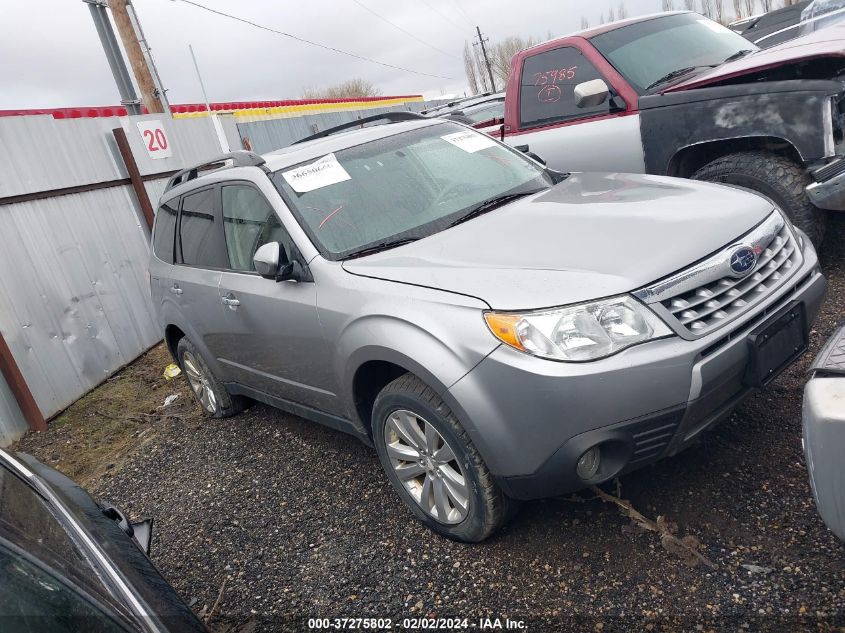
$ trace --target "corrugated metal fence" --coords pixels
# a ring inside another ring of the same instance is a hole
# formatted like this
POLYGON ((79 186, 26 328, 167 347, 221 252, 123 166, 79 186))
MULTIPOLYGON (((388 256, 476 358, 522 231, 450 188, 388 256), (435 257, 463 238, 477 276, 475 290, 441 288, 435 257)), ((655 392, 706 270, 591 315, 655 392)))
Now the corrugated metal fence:
MULTIPOLYGON (((146 278, 149 232, 111 130, 123 127, 150 198, 155 205, 170 172, 214 158, 221 150, 210 118, 171 119, 163 115, 59 120, 50 116, 0 117, 0 330, 44 418, 52 417, 162 338, 154 321, 146 278), (153 160, 137 123, 161 121, 171 156, 153 160)), ((255 152, 266 152, 333 125, 389 110, 385 108, 240 123, 228 115, 220 119, 231 149, 242 149, 241 138, 249 138, 255 152)), ((4 379, 0 375, 0 445, 7 445, 26 430, 23 414, 4 379)), ((428 105, 419 102, 388 109, 424 109, 428 105)))

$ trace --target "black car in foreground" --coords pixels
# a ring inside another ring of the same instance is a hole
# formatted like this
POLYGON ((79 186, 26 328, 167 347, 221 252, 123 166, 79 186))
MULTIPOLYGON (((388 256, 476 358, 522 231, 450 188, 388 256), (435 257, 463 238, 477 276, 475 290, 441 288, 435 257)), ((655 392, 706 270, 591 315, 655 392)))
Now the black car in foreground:
POLYGON ((27 455, 0 450, 0 632, 32 631, 56 633, 75 632, 150 631, 203 631, 207 630, 154 567, 147 555, 151 534, 151 520, 131 525, 115 507, 100 505, 71 480, 27 455))

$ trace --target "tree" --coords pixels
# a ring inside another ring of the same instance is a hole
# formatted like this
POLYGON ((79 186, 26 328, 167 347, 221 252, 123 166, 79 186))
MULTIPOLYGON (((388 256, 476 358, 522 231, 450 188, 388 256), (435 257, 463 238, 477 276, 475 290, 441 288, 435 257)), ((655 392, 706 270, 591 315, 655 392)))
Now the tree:
MULTIPOLYGON (((700 12, 707 17, 712 19, 714 16, 714 0, 704 0, 700 0, 700 12)), ((715 0, 717 2, 721 2, 721 0, 715 0)))
POLYGON ((628 17, 628 12, 624 2, 624 0, 621 0, 618 7, 617 13, 618 19, 622 20, 628 17))
POLYGON ((491 64, 494 76, 501 86, 506 86, 509 76, 511 64, 511 60, 516 53, 538 43, 531 37, 525 39, 518 36, 511 36, 491 46, 489 52, 491 64))
POLYGON ((613 7, 612 6, 609 10, 608 17, 608 22, 612 22, 616 21, 615 11, 613 7))
POLYGON ((463 52, 463 59, 465 72, 468 83, 471 90, 472 94, 477 94, 480 92, 478 84, 477 72, 477 68, 474 56, 470 44, 465 41, 463 52))
POLYGON ((697 11, 696 2, 696 0, 683 0, 684 2, 684 6, 687 11, 697 11))
POLYGON ((765 13, 769 12, 772 8, 773 2, 773 0, 760 0, 761 5, 764 13, 765 13))
POLYGON ((308 99, 335 99, 380 96, 381 92, 370 81, 359 78, 355 78, 324 88, 307 88, 303 90, 303 98, 308 99))
POLYGON ((587 18, 583 16, 581 16, 581 29, 583 30, 589 28, 589 22, 587 18))
POLYGON ((675 9, 674 0, 662 0, 662 10, 665 11, 674 11, 675 9))
POLYGON ((744 17, 743 8, 743 0, 733 0, 733 4, 735 15, 735 20, 738 20, 744 17))
POLYGON ((711 17, 716 21, 721 24, 725 24, 724 17, 724 7, 723 0, 714 0, 713 7, 713 12, 711 17))

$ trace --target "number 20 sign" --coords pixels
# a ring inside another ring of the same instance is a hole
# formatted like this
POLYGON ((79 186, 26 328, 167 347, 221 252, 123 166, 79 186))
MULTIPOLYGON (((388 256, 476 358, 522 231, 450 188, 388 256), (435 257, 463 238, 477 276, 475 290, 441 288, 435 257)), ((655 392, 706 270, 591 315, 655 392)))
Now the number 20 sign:
POLYGON ((147 120, 136 123, 144 145, 151 159, 160 159, 172 156, 172 151, 168 137, 160 120, 147 120))

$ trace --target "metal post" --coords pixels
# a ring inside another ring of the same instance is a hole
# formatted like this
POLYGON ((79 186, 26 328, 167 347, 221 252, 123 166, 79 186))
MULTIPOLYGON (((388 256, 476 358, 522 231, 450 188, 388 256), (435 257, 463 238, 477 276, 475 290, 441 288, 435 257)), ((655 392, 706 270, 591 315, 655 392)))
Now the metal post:
POLYGON ((218 138, 221 149, 224 153, 228 153, 230 150, 229 144, 221 124, 216 114, 212 113, 211 107, 194 52, 192 47, 189 43, 189 49, 200 85, 206 107, 218 138))
POLYGON ((129 175, 130 181, 149 229, 152 230, 154 219, 154 212, 142 178, 133 155, 125 132, 123 128, 113 128, 113 135, 129 175))
POLYGON ((492 68, 488 57, 485 45, 485 41, 489 41, 482 38, 482 36, 479 26, 476 27, 479 40, 489 75, 490 80, 491 84, 491 88, 492 92, 496 92, 494 77, 492 72, 492 68))
POLYGON ((121 98, 121 104, 126 107, 128 114, 133 115, 141 114, 140 102, 135 91, 130 75, 125 64, 106 10, 105 0, 82 0, 88 5, 99 37, 121 98))
POLYGON ((45 420, 2 334, 0 334, 0 370, 17 402, 22 413, 31 428, 37 431, 47 431, 47 425, 45 420))

